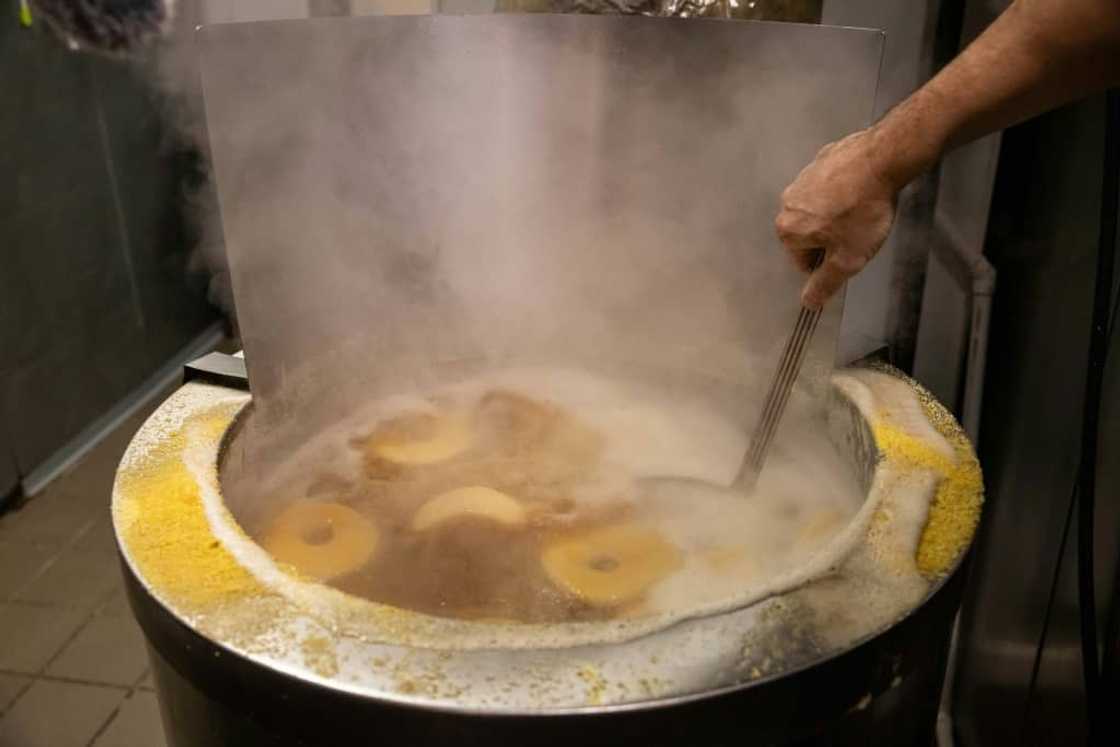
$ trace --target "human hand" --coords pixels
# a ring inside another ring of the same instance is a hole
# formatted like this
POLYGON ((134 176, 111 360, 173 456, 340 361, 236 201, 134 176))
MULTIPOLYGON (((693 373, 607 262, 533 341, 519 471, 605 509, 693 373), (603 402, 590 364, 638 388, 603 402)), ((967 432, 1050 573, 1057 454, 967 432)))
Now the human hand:
POLYGON ((845 281, 859 272, 873 258, 888 236, 894 216, 900 185, 892 184, 875 162, 874 133, 870 130, 863 130, 822 148, 812 163, 806 166, 782 194, 782 207, 775 223, 777 234, 799 269, 811 274, 802 291, 802 303, 811 308, 818 308, 837 292, 845 281), (820 251, 824 252, 823 261, 814 269, 820 251))

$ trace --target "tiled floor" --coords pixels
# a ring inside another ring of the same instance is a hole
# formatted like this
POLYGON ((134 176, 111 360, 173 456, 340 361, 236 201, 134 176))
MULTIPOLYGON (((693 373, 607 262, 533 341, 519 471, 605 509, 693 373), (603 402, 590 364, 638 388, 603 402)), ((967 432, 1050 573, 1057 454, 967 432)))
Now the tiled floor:
POLYGON ((0 516, 0 747, 159 747, 165 744, 141 633, 132 618, 124 595, 109 517, 109 499, 114 470, 126 444, 147 414, 146 410, 124 424, 77 466, 23 506, 0 516))

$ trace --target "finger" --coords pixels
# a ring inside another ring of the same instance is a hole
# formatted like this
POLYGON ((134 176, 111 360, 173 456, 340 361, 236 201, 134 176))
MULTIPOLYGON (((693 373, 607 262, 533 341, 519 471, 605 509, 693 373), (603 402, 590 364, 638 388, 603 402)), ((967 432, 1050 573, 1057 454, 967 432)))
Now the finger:
POLYGON ((802 303, 809 308, 821 308, 843 286, 844 282, 857 273, 862 266, 862 262, 846 257, 840 250, 834 250, 829 252, 823 263, 811 274, 802 291, 802 303))
POLYGON ((827 238, 822 231, 811 229, 806 225, 806 221, 802 219, 795 213, 784 211, 776 221, 776 230, 779 238, 797 268, 803 272, 808 273, 813 270, 816 258, 821 250, 827 245, 827 238))
POLYGON ((806 274, 810 274, 818 267, 820 254, 825 251, 823 243, 812 243, 802 247, 792 248, 787 247, 787 252, 791 258, 798 270, 806 274))

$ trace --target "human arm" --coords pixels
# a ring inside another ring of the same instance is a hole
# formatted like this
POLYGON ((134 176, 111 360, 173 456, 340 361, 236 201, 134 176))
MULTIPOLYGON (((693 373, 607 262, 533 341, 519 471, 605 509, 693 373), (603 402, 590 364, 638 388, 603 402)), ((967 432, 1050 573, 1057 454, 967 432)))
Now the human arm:
POLYGON ((824 261, 811 275, 801 294, 805 305, 820 306, 870 261, 888 236, 900 189, 934 164, 946 150, 1120 82, 1120 0, 1017 0, 975 41, 937 75, 871 127, 825 147, 784 192, 776 226, 778 235, 800 269, 810 273, 817 252, 824 250, 824 261))

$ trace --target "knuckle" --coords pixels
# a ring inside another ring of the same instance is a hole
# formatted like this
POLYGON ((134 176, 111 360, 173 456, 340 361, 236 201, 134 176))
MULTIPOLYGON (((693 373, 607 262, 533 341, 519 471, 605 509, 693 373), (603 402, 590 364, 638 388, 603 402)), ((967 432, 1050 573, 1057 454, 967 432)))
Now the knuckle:
POLYGON ((851 276, 861 271, 867 265, 867 258, 861 254, 848 252, 836 252, 830 258, 830 264, 832 268, 846 276, 851 276))
POLYGON ((785 239, 794 236, 794 218, 786 212, 782 212, 775 218, 775 229, 779 237, 785 239))

